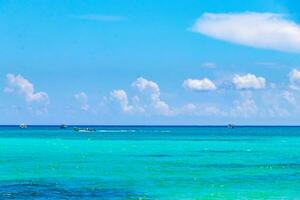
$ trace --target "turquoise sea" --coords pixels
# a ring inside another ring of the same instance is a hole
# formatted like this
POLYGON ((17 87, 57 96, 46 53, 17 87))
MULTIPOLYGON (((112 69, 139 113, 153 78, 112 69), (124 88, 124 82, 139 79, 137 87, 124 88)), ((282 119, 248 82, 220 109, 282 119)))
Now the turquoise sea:
POLYGON ((137 199, 223 199, 300 199, 300 127, 238 127, 231 129, 224 127, 174 127, 98 126, 96 132, 75 132, 73 128, 63 129, 53 126, 38 126, 20 130, 18 127, 2 126, 0 130, 0 199, 137 199))

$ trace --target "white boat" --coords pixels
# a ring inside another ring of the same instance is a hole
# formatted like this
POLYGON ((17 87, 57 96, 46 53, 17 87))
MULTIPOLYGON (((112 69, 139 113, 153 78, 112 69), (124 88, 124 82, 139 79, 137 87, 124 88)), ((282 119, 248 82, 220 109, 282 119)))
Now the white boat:
POLYGON ((94 132, 97 130, 94 128, 74 128, 74 131, 81 132, 94 132))
POLYGON ((23 129, 27 129, 27 125, 23 123, 19 125, 19 128, 23 129))
POLYGON ((235 128, 234 127, 234 125, 232 124, 228 124, 227 127, 231 129, 235 128))
POLYGON ((61 126, 60 124, 60 129, 66 129, 68 126, 66 124, 62 124, 61 126))

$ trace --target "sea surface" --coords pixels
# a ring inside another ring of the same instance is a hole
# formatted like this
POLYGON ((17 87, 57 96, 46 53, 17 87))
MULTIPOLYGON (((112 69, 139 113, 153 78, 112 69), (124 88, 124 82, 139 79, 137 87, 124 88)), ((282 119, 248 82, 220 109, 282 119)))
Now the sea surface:
POLYGON ((96 132, 75 132, 72 127, 64 129, 54 126, 37 126, 26 129, 3 125, 0 129, 0 199, 103 199, 107 200, 116 199, 165 199, 169 200, 186 199, 300 199, 300 127, 238 127, 231 129, 224 127, 172 127, 98 126, 96 132))

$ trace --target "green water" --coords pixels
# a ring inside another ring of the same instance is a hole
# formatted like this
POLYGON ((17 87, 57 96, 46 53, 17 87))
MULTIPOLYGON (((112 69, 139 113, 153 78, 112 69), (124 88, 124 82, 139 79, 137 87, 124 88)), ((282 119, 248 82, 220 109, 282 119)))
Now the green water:
POLYGON ((25 199, 300 199, 300 128, 282 127, 248 127, 232 129, 220 127, 98 127, 96 133, 79 133, 72 130, 60 130, 54 127, 44 128, 35 127, 25 130, 14 128, 0 128, 0 198, 25 199))

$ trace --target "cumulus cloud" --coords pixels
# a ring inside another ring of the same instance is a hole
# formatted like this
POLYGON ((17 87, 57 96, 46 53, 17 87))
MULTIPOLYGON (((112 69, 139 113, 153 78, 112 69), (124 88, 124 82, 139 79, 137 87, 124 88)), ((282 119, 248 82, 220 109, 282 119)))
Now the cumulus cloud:
POLYGON ((206 78, 200 80, 196 79, 190 79, 184 80, 183 85, 183 87, 190 90, 201 91, 205 91, 216 90, 217 88, 215 84, 210 80, 206 78))
POLYGON ((296 103, 296 100, 294 95, 292 95, 294 94, 288 91, 284 91, 282 94, 282 97, 288 102, 293 105, 297 104, 296 103))
POLYGON ((123 112, 129 112, 133 111, 133 106, 129 105, 127 93, 123 90, 115 90, 111 92, 110 95, 112 98, 118 101, 120 105, 123 112))
POLYGON ((24 97, 27 102, 42 102, 47 103, 49 102, 49 98, 47 93, 43 92, 35 92, 35 90, 34 86, 30 81, 26 79, 22 76, 20 75, 8 74, 6 75, 7 85, 4 90, 6 92, 16 92, 20 94, 24 97))
POLYGON ((292 89, 299 90, 300 88, 300 71, 296 69, 293 69, 289 74, 290 88, 292 89))
POLYGON ((253 74, 249 74, 249 73, 245 75, 239 75, 237 74, 234 76, 232 81, 236 88, 237 89, 261 89, 265 88, 266 84, 266 82, 265 78, 261 77, 258 77, 253 74))
POLYGON ((142 77, 140 77, 135 81, 134 81, 132 85, 142 92, 147 92, 150 94, 150 98, 152 106, 156 111, 157 112, 163 115, 172 115, 173 113, 172 109, 170 107, 165 101, 161 100, 160 88, 156 82, 148 80, 142 77))
POLYGON ((300 52, 300 25, 286 18, 286 16, 282 14, 268 13, 247 12, 245 13, 205 13, 198 19, 192 28, 193 31, 218 39, 235 43, 253 47, 260 48, 292 52, 300 52))
POLYGON ((75 94, 74 97, 78 102, 79 103, 82 110, 87 111, 88 111, 90 107, 88 103, 88 97, 86 93, 82 92, 75 94))
POLYGON ((234 102, 235 106, 233 109, 232 114, 235 116, 249 117, 249 116, 257 114, 258 110, 258 108, 252 96, 252 93, 250 92, 244 92, 246 93, 241 93, 241 99, 234 102))

